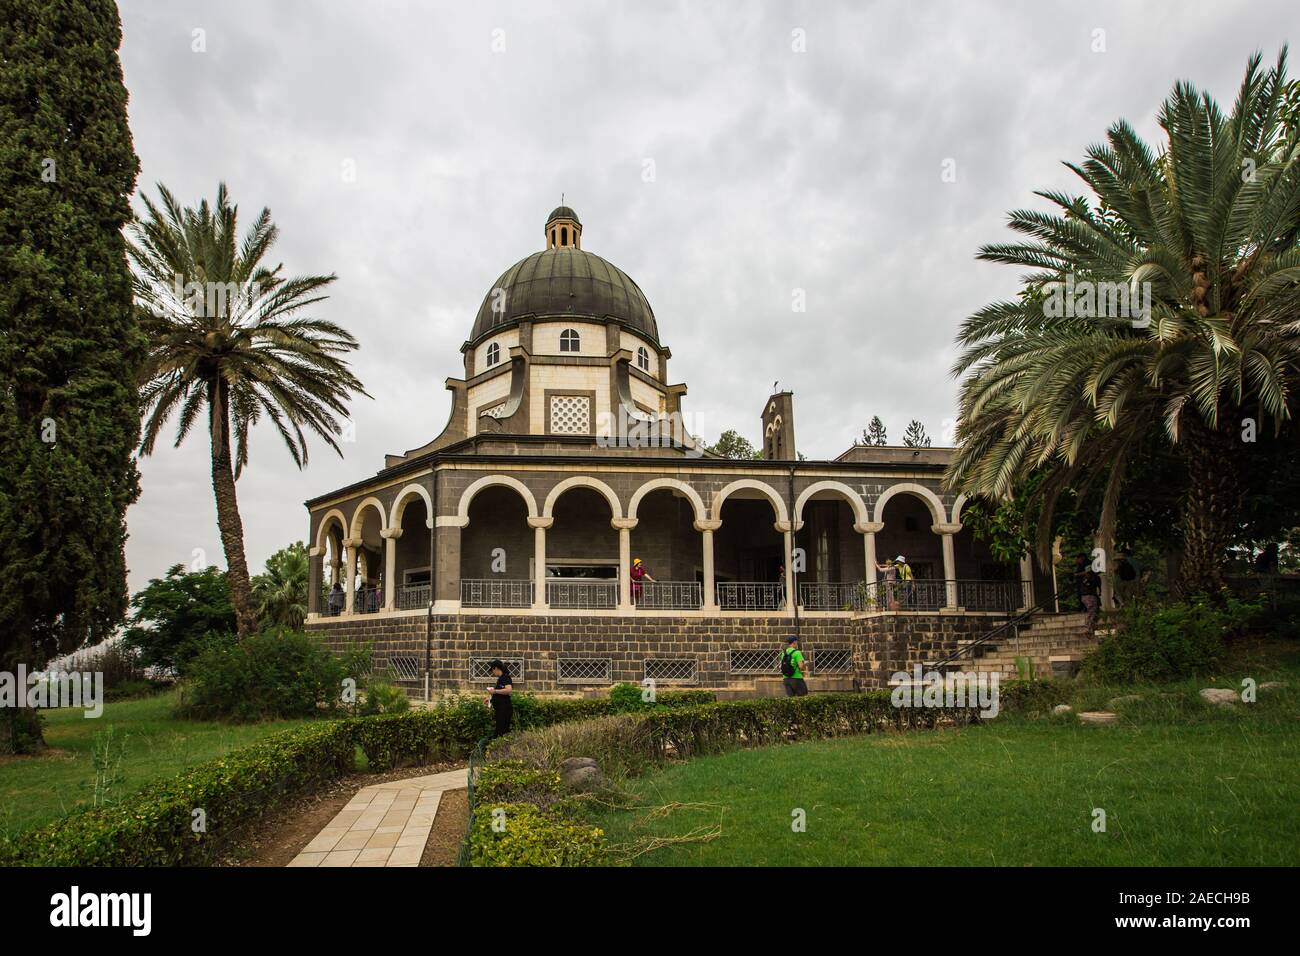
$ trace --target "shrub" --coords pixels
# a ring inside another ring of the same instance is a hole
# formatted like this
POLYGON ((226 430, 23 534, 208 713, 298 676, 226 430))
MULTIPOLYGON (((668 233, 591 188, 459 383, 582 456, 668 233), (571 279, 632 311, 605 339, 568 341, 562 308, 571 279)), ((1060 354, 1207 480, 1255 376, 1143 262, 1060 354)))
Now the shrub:
POLYGON ((1098 647, 1084 660, 1083 673, 1088 681, 1106 684, 1119 684, 1131 682, 1168 682, 1209 673, 1221 662, 1225 651, 1224 638, 1228 633, 1243 628, 1258 610, 1257 606, 1229 598, 1225 607, 1214 606, 1202 595, 1189 601, 1161 606, 1137 601, 1121 610, 1115 633, 1102 639, 1098 647))
POLYGON ((611 687, 609 695, 610 703, 615 712, 626 712, 640 710, 649 705, 643 699, 643 692, 640 686, 630 683, 619 683, 611 687))
POLYGON ((999 708, 1001 713, 1018 713, 1035 715, 1047 712, 1057 705, 1070 702, 1072 689, 1068 682, 1053 680, 1013 680, 999 683, 999 708))
POLYGON ((349 728, 342 721, 322 721, 276 734, 218 759, 201 764, 173 778, 150 785, 118 804, 81 811, 16 838, 0 838, 0 866, 171 866, 209 863, 237 834, 242 826, 341 776, 354 766, 354 748, 349 728), (204 826, 195 832, 196 811, 202 811, 204 826))
POLYGON ((404 690, 386 681, 371 678, 366 687, 365 699, 358 709, 358 713, 364 716, 407 712, 410 708, 410 702, 404 690))
POLYGON ((112 687, 106 687, 104 695, 105 702, 112 702, 147 697, 168 689, 171 685, 167 682, 142 679, 125 680, 112 687))
POLYGON ((519 761, 503 761, 483 766, 477 776, 474 793, 476 804, 497 804, 523 802, 545 807, 558 802, 564 796, 561 786, 560 775, 554 771, 531 768, 519 761))
POLYGON ((604 836, 602 830, 570 820, 528 803, 510 803, 490 806, 481 802, 474 812, 470 841, 470 861, 472 866, 595 866, 604 862, 604 836), (494 821, 501 821, 495 830, 494 821))
POLYGON ((311 716, 323 709, 332 713, 340 703, 344 679, 357 676, 346 659, 335 656, 314 638, 300 632, 273 629, 249 636, 236 644, 210 643, 189 664, 177 713, 183 717, 243 721, 311 716))
POLYGON ((494 741, 487 751, 489 761, 508 760, 524 765, 549 771, 556 771, 564 759, 574 756, 591 757, 609 774, 641 772, 654 762, 654 749, 651 744, 645 719, 651 710, 642 714, 612 714, 592 719, 570 721, 494 741))

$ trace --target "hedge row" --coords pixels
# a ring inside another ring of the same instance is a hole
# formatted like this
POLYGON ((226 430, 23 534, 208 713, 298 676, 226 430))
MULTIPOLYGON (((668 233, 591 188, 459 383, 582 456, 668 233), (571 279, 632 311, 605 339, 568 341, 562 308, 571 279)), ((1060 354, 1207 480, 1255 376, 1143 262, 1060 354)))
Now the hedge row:
POLYGON ((325 785, 353 768, 355 756, 352 728, 347 721, 325 721, 277 734, 221 758, 197 766, 176 777, 147 786, 122 803, 74 813, 40 829, 12 838, 0 838, 0 866, 168 866, 210 863, 239 828, 264 813, 325 785))
MULTIPOLYGON (((257 743, 148 786, 115 805, 80 811, 16 838, 0 837, 0 866, 160 866, 204 864, 213 861, 245 825, 354 770, 356 750, 360 748, 373 772, 400 766, 466 758, 492 729, 491 713, 477 698, 463 698, 448 706, 430 710, 322 721, 269 736, 257 743)), ((515 709, 516 731, 610 714, 616 709, 610 700, 547 700, 519 694, 515 709)), ((655 710, 693 704, 709 692, 661 693, 655 710)))

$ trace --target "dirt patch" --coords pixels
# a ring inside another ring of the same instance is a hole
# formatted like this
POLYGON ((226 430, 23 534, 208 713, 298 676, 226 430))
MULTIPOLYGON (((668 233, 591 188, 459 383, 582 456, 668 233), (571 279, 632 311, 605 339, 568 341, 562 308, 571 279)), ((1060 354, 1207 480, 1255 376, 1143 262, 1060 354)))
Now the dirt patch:
POLYGON ((462 788, 443 792, 431 832, 420 863, 422 867, 455 866, 469 821, 468 791, 462 788))
MULTIPOLYGON (((247 827, 233 848, 227 851, 217 866, 282 867, 287 865, 343 808, 360 789, 377 784, 438 773, 463 767, 464 763, 456 762, 404 768, 384 773, 356 773, 342 778, 317 793, 310 795, 281 811, 269 815, 247 827)), ((438 819, 442 816, 441 804, 430 839, 438 832, 438 819)))

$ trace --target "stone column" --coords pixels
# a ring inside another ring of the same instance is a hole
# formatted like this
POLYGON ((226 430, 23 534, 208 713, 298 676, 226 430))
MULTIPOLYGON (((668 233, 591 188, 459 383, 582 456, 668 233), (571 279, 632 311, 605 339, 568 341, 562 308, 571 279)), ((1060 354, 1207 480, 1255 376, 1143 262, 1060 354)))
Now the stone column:
POLYGON ((434 601, 442 610, 451 611, 459 609, 461 598, 460 556, 461 552, 461 529, 468 524, 468 519, 453 515, 437 517, 435 521, 436 580, 433 588, 434 601))
POLYGON ((875 535, 884 529, 884 522, 867 522, 854 525, 854 530, 864 535, 865 580, 869 586, 876 584, 878 579, 876 541, 875 535))
POLYGON ((618 608, 620 612, 631 613, 633 606, 631 598, 631 559, 630 532, 639 523, 637 518, 611 518, 611 526, 619 531, 619 569, 618 608))
POLYGON ((403 533, 400 527, 395 528, 381 529, 381 536, 385 541, 385 561, 384 580, 385 590, 383 607, 387 611, 395 610, 396 586, 395 578, 396 568, 396 543, 403 533))
POLYGON ((1021 557, 1019 565, 1020 571, 1020 602, 1018 610, 1026 610, 1034 604, 1033 564, 1031 556, 1027 554, 1021 557))
POLYGON ((553 525, 554 518, 548 517, 528 517, 528 525, 535 530, 534 551, 534 579, 533 610, 547 611, 549 607, 546 592, 546 530, 553 525))
POLYGON ((720 612, 716 597, 714 558, 714 532, 719 529, 722 523, 720 519, 696 520, 693 527, 702 534, 703 577, 703 610, 714 613, 720 612))
POLYGON ((795 534, 803 524, 777 520, 774 524, 775 529, 783 534, 786 606, 785 611, 787 616, 795 617, 798 597, 795 590, 794 551, 795 534))
POLYGON ((357 556, 357 549, 363 544, 363 539, 358 538, 344 540, 345 585, 345 599, 344 614, 354 614, 355 590, 355 579, 357 556))
POLYGON ((958 599, 956 577, 954 536, 961 530, 962 524, 932 524, 932 532, 942 535, 942 546, 947 597, 945 610, 956 610, 958 606, 958 599))
POLYGON ((308 619, 314 619, 321 616, 321 594, 323 583, 323 548, 314 546, 309 550, 308 619))

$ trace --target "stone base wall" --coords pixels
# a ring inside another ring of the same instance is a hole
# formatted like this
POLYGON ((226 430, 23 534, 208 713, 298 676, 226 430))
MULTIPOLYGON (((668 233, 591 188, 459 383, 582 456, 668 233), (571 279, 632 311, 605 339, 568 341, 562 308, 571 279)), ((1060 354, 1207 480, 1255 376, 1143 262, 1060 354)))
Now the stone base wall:
MULTIPOLYGON (((376 669, 416 693, 423 689, 426 660, 431 658, 430 685, 435 690, 467 690, 484 682, 471 680, 471 659, 523 660, 523 675, 515 674, 518 689, 544 693, 575 692, 619 682, 640 683, 647 675, 647 661, 664 671, 694 668, 694 680, 681 686, 734 689, 752 684, 756 677, 773 675, 776 671, 759 672, 762 652, 778 652, 785 638, 794 631, 794 622, 784 618, 665 618, 484 615, 419 616, 313 621, 306 628, 338 653, 369 642, 376 669)), ((849 618, 803 618, 797 627, 806 653, 811 652, 814 675, 852 675, 860 689, 886 687, 890 675, 956 650, 958 642, 980 636, 1000 621, 986 616, 955 614, 890 614, 849 618)), ((660 675, 656 682, 667 689, 676 682, 660 675)))

